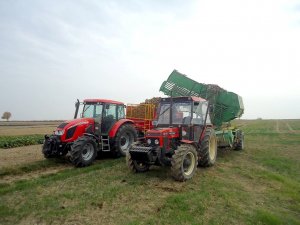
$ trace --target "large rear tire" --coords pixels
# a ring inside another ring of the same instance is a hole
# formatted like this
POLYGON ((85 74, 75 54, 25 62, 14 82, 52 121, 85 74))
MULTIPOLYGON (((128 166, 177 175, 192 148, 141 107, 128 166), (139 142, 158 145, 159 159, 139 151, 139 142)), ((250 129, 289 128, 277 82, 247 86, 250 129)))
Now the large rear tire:
POLYGON ((200 146, 200 148, 198 152, 198 160, 199 160, 198 164, 203 167, 209 167, 215 164, 217 156, 217 140, 216 135, 213 129, 211 128, 206 128, 205 134, 200 146))
POLYGON ((175 180, 180 181, 184 181, 192 178, 197 168, 198 159, 196 148, 193 146, 189 144, 182 144, 182 145, 178 147, 178 148, 175 152, 172 157, 171 164, 171 170, 172 176, 175 180))
POLYGON ((71 147, 70 154, 70 159, 74 166, 79 167, 83 167, 91 165, 95 159, 97 155, 97 152, 96 143, 92 137, 85 136, 81 136, 83 137, 80 137, 75 141, 71 147))
POLYGON ((123 124, 119 129, 115 137, 114 144, 116 156, 126 156, 126 154, 133 143, 136 140, 137 136, 137 132, 133 125, 129 124, 123 124))
POLYGON ((129 152, 127 152, 126 157, 126 162, 128 167, 132 172, 136 173, 140 173, 148 171, 150 167, 150 165, 145 163, 137 162, 136 160, 132 160, 131 156, 129 152))

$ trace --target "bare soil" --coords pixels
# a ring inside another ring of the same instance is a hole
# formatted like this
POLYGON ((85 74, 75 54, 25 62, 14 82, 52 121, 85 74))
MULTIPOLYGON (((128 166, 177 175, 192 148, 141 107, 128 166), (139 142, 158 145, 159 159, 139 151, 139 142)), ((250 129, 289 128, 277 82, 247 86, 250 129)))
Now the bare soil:
POLYGON ((11 183, 22 180, 28 180, 40 177, 41 176, 52 174, 56 174, 56 173, 65 169, 66 169, 67 163, 66 165, 62 165, 41 170, 35 171, 30 172, 18 175, 8 175, 1 178, 1 183, 11 183))
POLYGON ((0 124, 0 136, 10 136, 23 135, 42 134, 51 134, 55 130, 57 126, 53 125, 32 126, 1 126, 0 124))
POLYGON ((43 160, 44 160, 44 158, 41 152, 41 145, 30 145, 32 146, 27 146, 14 148, 8 149, 1 149, 0 160, 0 168, 6 167, 10 167, 19 165, 23 164, 27 164, 38 161, 43 160))
MULTIPOLYGON (((43 155, 41 151, 42 145, 30 145, 32 146, 27 146, 14 148, 10 149, 1 149, 0 160, 0 169, 8 169, 21 166, 28 166, 35 162, 46 160, 43 155)), ((7 175, 1 177, 1 183, 10 183, 15 182, 20 180, 24 180, 33 179, 45 175, 54 174, 67 168, 72 167, 72 165, 66 161, 60 165, 58 162, 57 166, 52 166, 48 168, 42 168, 35 171, 28 172, 19 174, 7 175)))
POLYGON ((0 121, 0 136, 10 136, 21 135, 42 134, 51 134, 62 121, 10 121, 6 122, 0 121))

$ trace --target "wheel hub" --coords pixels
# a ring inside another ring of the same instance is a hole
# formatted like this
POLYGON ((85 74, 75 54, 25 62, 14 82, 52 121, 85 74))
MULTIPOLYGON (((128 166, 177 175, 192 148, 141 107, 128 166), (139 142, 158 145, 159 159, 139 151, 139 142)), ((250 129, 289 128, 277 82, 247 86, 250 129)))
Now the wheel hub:
POLYGON ((195 165, 195 157, 193 153, 189 152, 188 152, 185 157, 183 161, 183 171, 185 175, 189 176, 193 172, 195 165))
POLYGON ((125 133, 120 139, 120 147, 122 151, 123 149, 123 151, 128 149, 129 145, 130 145, 131 139, 130 135, 127 133, 125 133))
POLYGON ((88 143, 83 146, 82 154, 82 158, 86 161, 90 160, 92 157, 94 153, 94 148, 92 144, 90 143, 88 143))

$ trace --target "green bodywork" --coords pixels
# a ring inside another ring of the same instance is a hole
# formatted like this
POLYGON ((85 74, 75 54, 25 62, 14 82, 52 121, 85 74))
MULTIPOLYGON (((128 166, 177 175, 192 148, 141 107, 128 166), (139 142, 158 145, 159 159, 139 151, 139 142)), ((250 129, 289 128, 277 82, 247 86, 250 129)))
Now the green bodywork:
POLYGON ((218 142, 218 147, 229 147, 233 148, 237 141, 238 140, 237 135, 238 132, 243 132, 238 129, 233 127, 221 126, 225 123, 229 122, 234 119, 241 117, 244 112, 244 107, 242 99, 240 96, 232 92, 229 92, 222 88, 217 85, 199 83, 189 78, 185 75, 180 73, 175 69, 170 75, 167 80, 162 83, 160 89, 165 95, 174 97, 185 96, 194 96, 203 98, 209 101, 209 103, 212 107, 212 110, 210 110, 210 116, 212 124, 216 126, 216 131, 215 131, 218 142))
POLYGON ((167 80, 163 82, 160 88, 160 91, 169 96, 177 97, 182 96, 194 96, 203 98, 209 101, 210 105, 213 105, 213 110, 210 114, 212 122, 215 126, 220 127, 224 122, 228 122, 232 120, 241 116, 244 111, 244 107, 242 99, 240 96, 232 92, 229 92, 223 89, 216 85, 199 83, 189 78, 185 75, 180 73, 175 69, 170 75, 167 80))
POLYGON ((218 147, 227 147, 227 146, 231 147, 233 146, 234 138, 234 133, 232 129, 221 129, 223 130, 219 130, 215 131, 215 133, 217 137, 218 143, 218 147))

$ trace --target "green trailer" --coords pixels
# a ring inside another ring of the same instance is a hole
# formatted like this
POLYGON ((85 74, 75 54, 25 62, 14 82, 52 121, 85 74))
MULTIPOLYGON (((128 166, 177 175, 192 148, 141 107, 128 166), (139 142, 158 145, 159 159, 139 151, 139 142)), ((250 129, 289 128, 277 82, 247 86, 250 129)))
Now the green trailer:
POLYGON ((215 127, 217 137, 218 141, 218 147, 231 147, 234 149, 239 150, 243 149, 244 145, 244 136, 243 132, 239 129, 230 126, 229 122, 237 118, 240 118, 244 112, 244 108, 243 101, 241 97, 235 93, 226 91, 226 90, 218 86, 219 85, 199 83, 189 78, 185 75, 181 73, 176 70, 174 70, 170 75, 167 80, 162 83, 160 90, 162 92, 166 95, 171 97, 190 96, 200 97, 208 100, 211 108, 210 113, 211 122, 215 127))

